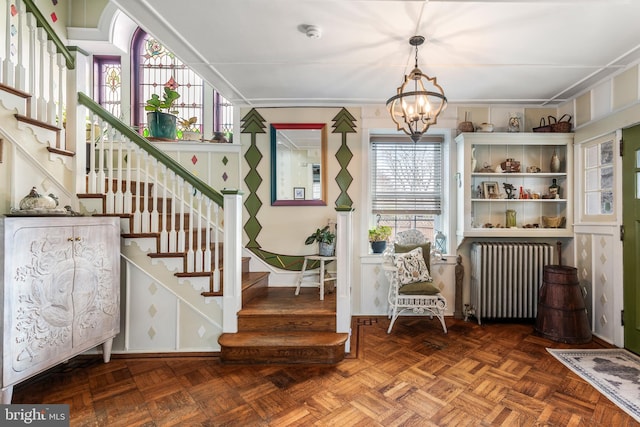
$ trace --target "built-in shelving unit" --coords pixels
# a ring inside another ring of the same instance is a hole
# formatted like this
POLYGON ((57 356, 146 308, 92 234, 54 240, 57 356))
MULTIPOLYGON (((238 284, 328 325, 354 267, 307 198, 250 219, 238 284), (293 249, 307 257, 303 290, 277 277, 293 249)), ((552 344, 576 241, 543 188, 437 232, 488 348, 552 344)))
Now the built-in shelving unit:
POLYGON ((573 133, 461 133, 456 139, 458 164, 457 187, 458 216, 457 223, 458 245, 466 237, 527 237, 548 238, 571 237, 573 233, 572 179, 573 133), (559 227, 546 227, 542 217, 565 217, 559 227), (509 159, 520 163, 519 171, 510 171, 501 164, 509 159), (516 226, 507 228, 507 210, 516 216, 516 226), (552 197, 549 188, 555 179, 559 188, 558 197, 552 197), (551 172, 551 160, 555 153, 559 159, 559 169, 551 172), (513 188, 512 194, 514 198, 509 198, 505 185, 513 188))

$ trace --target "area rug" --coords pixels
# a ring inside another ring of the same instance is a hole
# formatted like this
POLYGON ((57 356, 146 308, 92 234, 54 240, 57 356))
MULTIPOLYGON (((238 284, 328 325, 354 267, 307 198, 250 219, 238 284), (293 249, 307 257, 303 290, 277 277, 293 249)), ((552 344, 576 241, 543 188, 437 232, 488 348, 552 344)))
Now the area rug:
POLYGON ((572 350, 547 348, 548 351, 562 363, 585 380, 605 396, 634 418, 636 421, 640 422, 640 357, 624 349, 576 349, 572 350))

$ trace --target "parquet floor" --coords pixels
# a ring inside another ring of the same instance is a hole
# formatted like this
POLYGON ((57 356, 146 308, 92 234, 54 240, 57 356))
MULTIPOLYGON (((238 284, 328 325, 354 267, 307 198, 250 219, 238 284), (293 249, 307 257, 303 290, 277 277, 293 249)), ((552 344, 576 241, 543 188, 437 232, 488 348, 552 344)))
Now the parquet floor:
POLYGON ((535 336, 531 324, 478 324, 447 318, 449 334, 444 335, 436 320, 400 318, 391 335, 386 334, 388 319, 382 318, 354 318, 353 353, 337 366, 222 366, 216 357, 116 358, 104 365, 99 358, 80 357, 15 387, 13 403, 70 403, 71 426, 482 426, 636 426, 633 419, 548 354, 545 348, 595 348, 607 346, 598 342, 577 346, 560 344, 535 336))

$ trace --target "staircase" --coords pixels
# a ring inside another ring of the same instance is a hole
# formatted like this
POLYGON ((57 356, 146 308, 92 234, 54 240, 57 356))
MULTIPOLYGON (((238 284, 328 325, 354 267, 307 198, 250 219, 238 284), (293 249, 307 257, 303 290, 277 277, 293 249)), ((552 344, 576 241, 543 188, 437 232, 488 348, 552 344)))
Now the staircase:
MULTIPOLYGON (((220 338, 226 362, 242 363, 239 353, 257 355, 245 361, 252 363, 288 362, 299 363, 335 363, 343 358, 346 334, 336 334, 335 295, 332 309, 318 314, 312 307, 284 316, 282 311, 251 309, 254 304, 271 300, 272 293, 268 286, 268 272, 249 272, 249 259, 241 259, 242 199, 240 191, 228 190, 220 194, 162 150, 142 137, 83 93, 92 65, 68 51, 33 3, 28 2, 26 13, 17 13, 17 32, 30 54, 2 57, 2 81, 0 85, 0 173, 6 184, 0 191, 6 212, 34 185, 60 196, 61 206, 67 205, 86 215, 120 216, 124 243, 122 257, 127 266, 124 286, 127 290, 124 352, 188 351, 216 349, 215 339, 220 338), (37 70, 52 79, 49 85, 37 84, 37 70), (35 29, 36 22, 45 29, 35 40, 27 27, 35 29), (236 307, 243 306, 239 329, 236 307), (225 330, 240 330, 237 334, 220 334, 225 330), (57 49, 44 48, 49 39, 57 49), (296 358, 282 358, 283 354, 296 354, 296 358), (246 325, 244 315, 254 319, 246 325), (65 115, 69 122, 63 127, 62 119, 65 115), (3 161, 2 153, 10 157, 3 161)), ((343 317, 341 329, 348 329, 348 294, 339 306, 343 317)), ((295 300, 288 299, 284 304, 296 306, 304 299, 302 295, 295 300)), ((314 304, 320 303, 315 293, 314 304)))
MULTIPOLYGON (((153 176, 157 171, 146 170, 145 176, 153 178, 151 182, 137 181, 134 172, 132 180, 118 174, 118 168, 105 171, 103 179, 100 173, 88 174, 84 186, 86 192, 74 195, 80 200, 84 214, 100 216, 118 216, 121 220, 121 234, 125 242, 146 240, 147 256, 175 269, 178 285, 182 277, 191 281, 194 288, 206 288, 200 293, 203 298, 224 296, 223 269, 223 242, 215 239, 219 226, 205 220, 204 209, 196 207, 186 211, 180 206, 190 200, 183 196, 181 202, 175 204, 173 195, 190 194, 163 182, 162 176, 153 176), (128 210, 117 209, 128 206, 128 210)), ((241 271, 243 308, 238 314, 238 333, 223 333, 217 338, 221 348, 221 359, 224 363, 335 364, 344 358, 347 333, 336 333, 336 305, 335 294, 328 295, 323 302, 319 300, 317 288, 303 288, 299 296, 294 295, 295 288, 268 287, 269 272, 249 272, 249 257, 242 258, 241 271)), ((75 153, 56 148, 60 131, 44 123, 15 114, 14 119, 29 127, 37 135, 40 128, 49 133, 48 143, 42 144, 40 148, 57 157, 73 158, 75 153)), ((113 148, 107 163, 111 164, 122 156, 113 148)), ((101 166, 105 160, 99 157, 94 163, 101 166)), ((2 87, 2 93, 10 90, 6 87, 2 87)), ((17 94, 27 100, 27 95, 17 94)), ((44 165, 50 162, 39 162, 44 165)))
MULTIPOLYGON (((298 296, 294 295, 295 287, 269 287, 253 298, 243 303, 243 307, 238 314, 238 333, 224 333, 217 339, 221 347, 221 362, 232 364, 336 364, 345 358, 345 343, 348 338, 347 333, 336 333, 336 303, 335 294, 328 294, 323 301, 319 300, 317 288, 303 288, 298 296)), ((243 300, 246 295, 243 289, 243 300)))

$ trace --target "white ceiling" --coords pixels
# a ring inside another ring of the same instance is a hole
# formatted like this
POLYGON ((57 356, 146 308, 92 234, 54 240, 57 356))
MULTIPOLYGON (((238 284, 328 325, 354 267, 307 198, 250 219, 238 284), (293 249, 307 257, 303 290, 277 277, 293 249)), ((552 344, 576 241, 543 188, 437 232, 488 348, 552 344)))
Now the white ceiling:
POLYGON ((255 106, 340 105, 384 104, 414 65, 414 50, 407 41, 413 34, 423 35, 427 40, 419 50, 419 67, 428 75, 437 77, 450 103, 489 103, 554 105, 572 97, 607 76, 619 71, 640 58, 640 0, 487 0, 483 1, 443 0, 406 1, 396 0, 112 0, 131 18, 166 45, 231 101, 255 106), (308 38, 300 28, 306 25, 317 25, 323 33, 319 39, 308 38))

